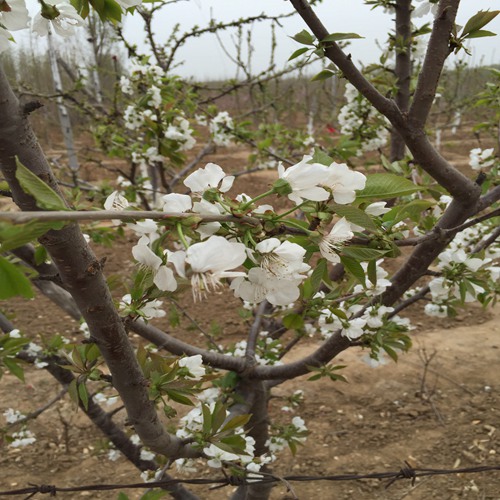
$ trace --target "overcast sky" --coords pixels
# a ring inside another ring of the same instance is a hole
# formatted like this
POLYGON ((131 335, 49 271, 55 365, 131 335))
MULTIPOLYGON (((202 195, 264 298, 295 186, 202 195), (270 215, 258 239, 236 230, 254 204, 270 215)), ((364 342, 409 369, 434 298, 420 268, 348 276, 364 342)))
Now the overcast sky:
MULTIPOLYGON (((391 17, 378 8, 372 11, 362 0, 325 0, 316 10, 329 32, 355 32, 366 38, 362 40, 353 40, 348 50, 352 54, 353 60, 365 63, 375 61, 380 53, 376 41, 385 41, 387 32, 391 29, 391 17)), ((221 21, 228 21, 247 16, 254 16, 264 12, 270 16, 289 11, 291 7, 287 0, 187 0, 173 4, 165 9, 163 14, 157 18, 153 28, 159 40, 165 40, 176 23, 180 23, 183 31, 195 25, 202 27, 208 25, 211 18, 221 21)), ((176 70, 179 74, 204 79, 235 77, 234 67, 213 35, 208 34, 189 41, 179 53, 178 61, 185 60, 184 65, 176 70)), ((276 32, 278 45, 276 57, 278 65, 283 65, 292 52, 301 46, 289 38, 306 27, 299 15, 293 18, 284 20, 276 32)), ((475 39, 471 47, 474 55, 468 59, 474 64, 482 63, 487 65, 500 62, 500 46, 499 37, 475 39)), ((269 59, 269 49, 270 31, 268 22, 254 27, 252 39, 255 51, 251 67, 256 71, 265 67, 269 59)), ((458 24, 464 25, 467 20, 479 10, 494 10, 499 8, 500 0, 462 0, 457 20, 458 24)), ((128 16, 125 22, 125 33, 136 43, 142 46, 143 28, 140 19, 128 16)), ((231 37, 228 33, 221 36, 226 50, 234 54, 234 30, 231 37)), ((485 28, 496 33, 500 33, 500 14, 485 28)), ((432 16, 416 20, 420 23, 432 21, 432 16)))

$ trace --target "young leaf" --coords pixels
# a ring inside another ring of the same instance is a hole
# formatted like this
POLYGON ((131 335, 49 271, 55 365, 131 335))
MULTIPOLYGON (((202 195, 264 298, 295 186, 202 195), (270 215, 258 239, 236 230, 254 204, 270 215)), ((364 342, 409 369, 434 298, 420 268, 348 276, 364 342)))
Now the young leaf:
POLYGON ((24 376, 24 371, 22 367, 18 365, 14 359, 7 357, 3 357, 2 361, 5 366, 11 373, 13 375, 23 382, 25 381, 24 376))
POLYGON ((330 78, 336 74, 333 71, 324 69, 326 70, 324 70, 321 71, 312 78, 311 81, 322 81, 327 79, 330 78))
POLYGON ((226 423, 220 431, 221 433, 227 431, 238 428, 238 427, 242 427, 247 424, 251 417, 251 415, 249 414, 245 414, 243 415, 239 415, 234 417, 226 423))
POLYGON ((320 41, 323 42, 334 42, 343 40, 354 39, 360 39, 365 38, 355 33, 332 33, 327 36, 320 41))
POLYGON ((486 30, 478 30, 470 33, 465 37, 468 39, 486 37, 496 36, 496 33, 486 30))
POLYGON ((87 390, 85 383, 79 383, 78 386, 78 392, 79 398, 83 405, 86 411, 88 408, 88 404, 89 398, 87 390))
POLYGON ((333 207, 336 213, 342 217, 344 217, 350 222, 357 225, 369 230, 376 231, 377 227, 369 215, 362 210, 358 208, 348 205, 343 205, 333 204, 333 207))
POLYGON ((359 282, 366 286, 365 279, 365 274, 363 269, 358 260, 344 255, 340 257, 341 261, 344 266, 352 275, 356 277, 359 282))
POLYGON ((283 325, 288 329, 293 329, 297 330, 303 328, 304 324, 304 321, 302 316, 298 314, 294 313, 293 313, 286 315, 283 319, 283 325))
POLYGON ((68 210, 68 208, 60 196, 55 191, 21 163, 16 156, 16 176, 23 190, 35 198, 38 207, 47 210, 68 210))
POLYGON ((359 261, 368 261, 374 259, 378 259, 382 257, 386 254, 386 250, 379 250, 365 247, 350 245, 352 246, 347 246, 342 249, 342 255, 347 256, 359 261))
POLYGON ((306 52, 311 49, 305 47, 301 47, 303 48, 298 49, 295 51, 293 53, 288 59, 288 61, 290 61, 298 57, 306 52))
POLYGON ((311 276, 311 282, 312 288, 315 292, 319 290, 324 275, 327 270, 327 263, 326 259, 322 258, 323 259, 319 259, 313 272, 311 276))
MULTIPOLYGON (((487 24, 495 18, 500 12, 500 11, 483 11, 481 10, 469 19, 465 25, 460 36, 462 39, 466 35, 478 31, 487 24)), ((471 38, 470 36, 466 38, 471 38)))
POLYGON ((299 43, 306 45, 313 45, 315 40, 315 37, 307 31, 306 30, 302 30, 302 31, 293 36, 292 38, 299 43))

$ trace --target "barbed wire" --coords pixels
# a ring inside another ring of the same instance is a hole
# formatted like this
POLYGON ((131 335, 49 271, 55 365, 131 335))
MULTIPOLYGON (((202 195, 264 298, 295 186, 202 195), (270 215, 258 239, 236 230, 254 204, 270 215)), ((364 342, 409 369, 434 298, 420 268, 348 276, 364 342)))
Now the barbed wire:
POLYGON ((444 469, 422 468, 413 468, 406 461, 404 466, 397 471, 367 473, 363 474, 348 474, 315 476, 309 475, 299 475, 279 476, 267 473, 250 473, 250 476, 228 476, 217 478, 174 479, 149 482, 122 484, 99 484, 70 487, 61 487, 54 485, 39 485, 28 483, 29 487, 6 491, 0 491, 0 496, 10 496, 27 495, 26 500, 31 498, 38 494, 48 494, 53 497, 58 493, 90 491, 104 491, 130 489, 149 489, 157 487, 167 489, 178 484, 197 485, 212 485, 212 489, 222 488, 226 486, 240 486, 275 483, 301 482, 324 481, 347 481, 371 479, 388 480, 384 488, 388 488, 397 481, 407 479, 411 481, 412 487, 417 478, 431 476, 464 474, 500 471, 500 466, 481 466, 466 468, 444 469))

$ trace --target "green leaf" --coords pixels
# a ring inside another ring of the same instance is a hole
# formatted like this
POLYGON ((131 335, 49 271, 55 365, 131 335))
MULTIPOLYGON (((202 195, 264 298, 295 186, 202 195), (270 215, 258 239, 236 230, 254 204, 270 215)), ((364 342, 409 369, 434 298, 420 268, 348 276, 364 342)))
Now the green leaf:
POLYGON ((76 378, 72 380, 68 386, 68 392, 72 401, 78 405, 79 401, 78 391, 77 386, 77 380, 76 378))
POLYGON ((66 224, 63 222, 45 222, 33 220, 28 223, 20 225, 0 223, 0 252, 11 250, 17 248, 42 236, 48 231, 52 229, 60 229, 66 224))
POLYGON ((384 214, 383 221, 390 221, 394 224, 408 218, 418 223, 420 220, 422 212, 435 205, 435 202, 428 200, 421 200, 413 200, 408 203, 404 205, 395 207, 391 211, 384 214))
POLYGON ((376 285, 377 281, 377 265, 375 260, 373 260, 368 262, 367 271, 368 278, 373 285, 376 285))
POLYGON ((378 229, 376 225, 373 221, 370 216, 360 209, 349 205, 345 205, 333 204, 333 207, 336 213, 342 217, 344 217, 350 222, 357 225, 369 230, 375 231, 378 229))
POLYGON ((357 192, 356 200, 377 199, 384 199, 393 198, 410 194, 425 189, 420 186, 418 186, 404 177, 388 173, 380 173, 376 174, 368 175, 365 187, 363 190, 357 192))
POLYGON ((350 245, 352 246, 347 246, 342 249, 342 255, 361 261, 367 261, 381 258, 386 254, 386 250, 379 250, 365 247, 350 245))
POLYGON ((39 265, 45 262, 48 257, 48 253, 45 247, 41 245, 38 245, 35 249, 34 256, 34 260, 37 265, 39 265))
POLYGON ((287 329, 291 329, 298 330, 304 327, 304 320, 302 316, 298 314, 294 313, 286 315, 283 319, 283 324, 287 329))
POLYGON ((357 259, 356 259, 344 255, 340 257, 341 261, 344 266, 352 275, 356 277, 359 282, 366 286, 365 273, 362 267, 357 259))
POLYGON ((298 57, 306 52, 310 50, 310 49, 306 47, 301 47, 303 48, 298 49, 292 53, 293 54, 289 57, 288 61, 290 61, 298 57))
POLYGON ((169 493, 163 490, 159 489, 154 489, 147 492, 139 498, 141 499, 139 500, 158 500, 162 498, 165 498, 167 495, 170 496, 169 493))
POLYGON ((497 34, 493 32, 486 30, 479 30, 471 32, 464 38, 471 39, 476 38, 487 37, 496 36, 497 34))
POLYGON ((226 408, 221 402, 217 402, 214 408, 212 415, 212 420, 211 433, 213 434, 217 433, 224 422, 226 418, 226 408))
POLYGON ((466 35, 470 33, 478 31, 487 24, 495 18, 500 12, 500 11, 483 11, 481 10, 469 19, 465 25, 460 36, 461 39, 466 35))
POLYGON ((212 415, 208 406, 204 404, 202 404, 202 409, 203 421, 202 430, 204 435, 210 435, 211 430, 212 426, 212 415))
POLYGON ((323 42, 334 42, 342 40, 355 39, 361 39, 365 38, 359 35, 360 34, 352 33, 332 33, 327 36, 320 41, 323 42))
POLYGON ((312 160, 313 163, 319 163, 326 166, 330 166, 334 161, 333 159, 322 150, 319 148, 315 148, 312 160))
POLYGON ((118 495, 117 500, 130 500, 128 496, 125 493, 121 492, 118 495))
POLYGON ((246 442, 242 436, 236 435, 232 435, 234 436, 225 437, 221 439, 221 440, 217 442, 213 442, 214 445, 223 450, 226 451, 238 454, 240 454, 244 451, 246 446, 246 442))
POLYGON ((122 18, 122 10, 119 4, 114 0, 104 0, 104 7, 102 12, 105 18, 109 20, 114 20, 120 22, 122 18))
POLYGON ((306 45, 314 45, 315 37, 306 30, 302 30, 302 31, 293 36, 292 38, 299 43, 306 45))
POLYGON ((13 264, 3 257, 0 256, 0 299, 3 300, 19 295, 28 298, 33 298, 34 296, 30 280, 26 277, 19 267, 13 264))
POLYGON ((220 432, 223 432, 238 428, 238 427, 242 427, 248 423, 252 415, 248 414, 243 414, 245 415, 240 415, 236 416, 227 422, 223 427, 220 432))
POLYGON ((174 401, 178 403, 190 406, 194 406, 194 403, 186 396, 177 391, 170 389, 168 389, 165 391, 169 398, 174 401))
POLYGON ((321 71, 312 78, 311 77, 311 81, 322 81, 327 79, 330 78, 335 75, 335 72, 326 69, 321 71))
POLYGON ((23 382, 25 381, 24 376, 24 371, 22 367, 18 365, 14 359, 8 357, 4 357, 2 360, 5 366, 11 373, 13 375, 23 382))
POLYGON ((21 163, 16 156, 16 163, 17 167, 16 172, 16 177, 24 191, 34 197, 38 207, 47 210, 68 210, 68 208, 60 196, 55 191, 21 163))
POLYGON ((319 290, 324 275, 327 270, 327 262, 325 258, 319 259, 313 272, 311 276, 311 283, 314 293, 319 290))
POLYGON ((85 383, 79 383, 78 386, 78 394, 79 398, 82 403, 85 410, 88 410, 88 404, 89 398, 87 390, 85 383))

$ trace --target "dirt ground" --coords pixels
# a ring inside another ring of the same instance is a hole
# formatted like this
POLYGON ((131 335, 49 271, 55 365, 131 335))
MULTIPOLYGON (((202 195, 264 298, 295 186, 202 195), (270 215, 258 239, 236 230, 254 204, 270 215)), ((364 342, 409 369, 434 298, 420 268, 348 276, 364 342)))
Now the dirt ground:
MULTIPOLYGON (((500 387, 499 380, 500 312, 470 308, 453 319, 427 318, 418 304, 408 312, 416 329, 411 332, 414 348, 397 362, 371 369, 362 359, 364 353, 356 348, 342 354, 335 363, 348 366, 342 371, 349 383, 320 381, 311 383, 304 376, 274 388, 270 411, 279 421, 288 422, 292 416, 282 411, 283 399, 299 388, 305 392, 305 403, 295 412, 305 420, 310 433, 307 441, 294 457, 285 449, 272 471, 279 475, 310 475, 317 476, 394 471, 400 469, 406 460, 412 467, 449 469, 477 466, 500 466, 500 387)), ((106 441, 82 412, 76 412, 67 395, 28 426, 37 438, 36 444, 23 448, 10 449, 0 442, 0 491, 26 486, 30 483, 66 486, 101 483, 127 483, 140 481, 139 472, 122 457, 115 462, 108 460, 106 441)), ((360 499, 417 500, 500 499, 500 471, 475 474, 453 474, 416 480, 414 486, 406 479, 386 488, 387 481, 365 480, 338 482, 315 481, 305 483, 291 482, 295 495, 302 500, 360 499)), ((14 299, 0 306, 16 325, 34 340, 60 333, 76 340, 82 339, 76 323, 44 297, 37 297, 35 302, 14 299)), ((34 411, 60 392, 60 386, 43 370, 27 368, 25 385, 7 372, 0 383, 0 413, 11 407, 26 413, 34 411)), ((242 339, 243 321, 235 312, 239 302, 229 294, 224 293, 190 307, 190 312, 204 329, 211 329, 218 341, 232 343, 242 339)), ((109 275, 122 273, 132 242, 132 238, 110 248, 96 247, 98 257, 108 256, 105 272, 109 275)), ((244 190, 251 195, 264 190, 272 178, 268 172, 247 177, 244 190)), ((82 498, 117 499, 118 491, 57 494, 58 499, 82 498)), ((183 319, 180 334, 183 340, 203 345, 203 338, 183 319)), ((202 500, 228 498, 230 491, 193 487, 202 500)), ((235 162, 244 167, 244 155, 235 150, 217 162, 224 167, 235 162)), ((303 341, 287 360, 298 358, 315 348, 311 341, 303 341)), ((281 483, 273 489, 273 499, 294 498, 281 483)), ((168 330, 166 320, 159 320, 158 326, 168 330)), ((139 498, 139 493, 127 492, 130 498, 139 498)), ((201 470, 191 477, 205 477, 201 470)), ((114 292, 120 296, 120 286, 114 292)))
MULTIPOLYGON (((289 451, 283 451, 274 472, 281 475, 325 475, 380 472, 398 470, 405 461, 416 467, 449 469, 482 465, 498 465, 500 416, 500 387, 498 383, 498 363, 500 343, 500 313, 486 314, 474 308, 452 320, 441 320, 436 324, 423 316, 412 334, 414 349, 398 362, 372 369, 361 359, 363 354, 358 348, 342 354, 336 361, 348 367, 343 371, 350 383, 310 382, 304 377, 286 383, 273 390, 277 397, 271 401, 271 412, 284 422, 291 417, 281 411, 283 399, 299 388, 305 391, 305 402, 296 413, 303 417, 310 432, 307 442, 293 458, 289 451), (426 359, 432 357, 425 376, 426 359)), ((75 413, 71 402, 66 397, 54 405, 28 426, 38 438, 34 445, 19 449, 3 448, 0 460, 0 491, 33 483, 67 486, 105 482, 122 483, 139 481, 139 472, 122 457, 116 462, 108 461, 105 440, 82 412, 75 413)), ((488 472, 473 475, 455 474, 418 480, 413 487, 405 479, 385 490, 386 481, 370 480, 331 483, 325 482, 291 483, 299 499, 411 499, 500 499, 500 472, 488 472)), ((25 386, 8 373, 0 385, 0 412, 12 406, 26 413, 35 410, 58 393, 61 389, 43 370, 27 369, 25 386)), ((42 298, 40 314, 30 318, 30 305, 20 301, 8 306, 8 312, 16 314, 16 324, 29 333, 47 334, 56 310, 42 298)), ((57 494, 58 498, 68 499, 83 496, 99 499, 116 498, 117 492, 93 493, 57 494)), ((58 329, 78 338, 74 321, 62 317, 58 329)), ((227 492, 193 488, 203 499, 225 498, 227 492)), ((234 319, 223 325, 222 336, 235 339, 237 326, 234 319)), ((292 498, 283 485, 274 488, 273 499, 292 498)), ((307 342, 294 351, 293 359, 310 352, 313 346, 307 342)), ((209 313, 213 307, 204 310, 204 325, 215 319, 209 313)), ((417 320, 420 313, 416 310, 412 313, 417 320)), ((129 493, 130 499, 140 496, 129 493)))

